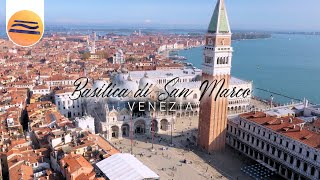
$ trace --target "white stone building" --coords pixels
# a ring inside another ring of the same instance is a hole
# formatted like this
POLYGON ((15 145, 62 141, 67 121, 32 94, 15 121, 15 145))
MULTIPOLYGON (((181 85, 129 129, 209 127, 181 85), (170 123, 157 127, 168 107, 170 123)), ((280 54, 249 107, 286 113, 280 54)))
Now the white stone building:
POLYGON ((114 55, 113 58, 113 64, 123 64, 125 61, 125 59, 123 51, 120 49, 118 49, 114 55))
MULTIPOLYGON (((305 121, 302 121, 303 117, 296 117, 294 105, 289 105, 291 106, 278 108, 264 112, 252 112, 243 114, 229 119, 227 129, 227 144, 271 170, 287 179, 311 179, 318 180, 320 177, 320 134, 312 131, 305 127, 305 121), (272 112, 277 112, 277 114, 273 114, 272 112)), ((304 109, 313 109, 311 108, 305 107, 304 109)))
POLYGON ((81 117, 76 117, 75 121, 76 127, 78 127, 84 130, 89 131, 94 134, 95 134, 95 125, 94 118, 90 116, 82 116, 84 117, 79 118, 81 117))
POLYGON ((51 93, 50 89, 51 88, 46 85, 39 85, 34 87, 33 86, 32 93, 34 94, 47 95, 51 93))
POLYGON ((72 96, 74 90, 72 89, 62 89, 64 90, 59 90, 55 92, 54 99, 55 99, 55 103, 59 112, 63 115, 68 118, 72 118, 72 119, 76 117, 80 117, 84 115, 84 112, 82 108, 82 100, 83 99, 79 98, 76 100, 71 100, 75 98, 75 97, 79 97, 75 94, 76 95, 72 96))

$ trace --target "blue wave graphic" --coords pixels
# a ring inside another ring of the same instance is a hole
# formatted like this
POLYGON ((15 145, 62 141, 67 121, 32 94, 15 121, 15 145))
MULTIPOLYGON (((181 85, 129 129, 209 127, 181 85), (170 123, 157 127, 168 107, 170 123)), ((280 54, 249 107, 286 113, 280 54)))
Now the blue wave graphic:
POLYGON ((14 24, 10 27, 14 27, 19 26, 23 27, 27 29, 34 29, 32 30, 37 29, 40 27, 38 26, 30 26, 23 24, 14 24))
POLYGON ((13 22, 21 23, 34 24, 38 24, 38 22, 28 21, 20 20, 16 20, 13 22))
POLYGON ((38 31, 34 31, 22 30, 14 29, 10 29, 9 32, 16 33, 31 34, 36 35, 40 35, 40 32, 38 31))
POLYGON ((29 34, 36 35, 40 35, 40 32, 38 31, 32 31, 37 29, 39 28, 38 23, 38 22, 29 21, 19 20, 14 20, 15 24, 12 25, 9 31, 9 32, 16 33, 29 34), (20 29, 13 29, 13 27, 21 27, 26 29, 28 30, 20 29), (27 24, 35 24, 38 26, 31 26, 27 24))

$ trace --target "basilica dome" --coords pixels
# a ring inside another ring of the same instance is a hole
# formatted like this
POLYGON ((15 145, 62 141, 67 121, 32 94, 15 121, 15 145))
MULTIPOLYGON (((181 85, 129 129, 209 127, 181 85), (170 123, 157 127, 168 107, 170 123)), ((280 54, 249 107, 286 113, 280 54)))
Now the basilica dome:
POLYGON ((97 80, 94 82, 93 89, 99 88, 98 89, 106 88, 108 84, 106 84, 108 83, 102 80, 97 80))
POLYGON ((118 85, 122 84, 123 82, 124 81, 128 79, 129 74, 125 73, 120 73, 116 74, 113 78, 112 83, 118 85))
POLYGON ((153 86, 151 87, 155 87, 156 86, 156 82, 154 81, 150 78, 149 77, 147 73, 147 71, 144 75, 144 77, 140 79, 139 84, 139 88, 142 89, 148 84, 149 87, 152 83, 153 86))
POLYGON ((121 71, 123 74, 127 74, 129 72, 127 68, 123 67, 122 69, 121 67, 121 71))
POLYGON ((123 83, 119 84, 119 88, 122 89, 127 89, 133 93, 137 92, 137 91, 139 88, 138 83, 132 80, 130 74, 127 79, 122 81, 122 82, 123 83))

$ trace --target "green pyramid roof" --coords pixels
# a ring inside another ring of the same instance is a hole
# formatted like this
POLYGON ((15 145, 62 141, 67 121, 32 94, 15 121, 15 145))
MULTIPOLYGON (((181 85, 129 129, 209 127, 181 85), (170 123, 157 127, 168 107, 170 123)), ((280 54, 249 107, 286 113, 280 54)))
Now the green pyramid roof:
POLYGON ((218 0, 218 1, 211 19, 208 30, 209 33, 231 33, 230 28, 227 13, 224 2, 224 0, 218 0))

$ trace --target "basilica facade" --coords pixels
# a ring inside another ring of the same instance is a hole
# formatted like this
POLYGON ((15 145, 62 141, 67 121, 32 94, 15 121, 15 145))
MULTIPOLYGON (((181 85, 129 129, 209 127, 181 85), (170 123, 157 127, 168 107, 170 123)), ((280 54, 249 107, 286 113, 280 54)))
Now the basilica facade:
MULTIPOLYGON (((99 80, 92 82, 92 89, 106 87, 108 83, 116 84, 119 89, 128 89, 134 92, 145 87, 147 85, 154 85, 150 88, 152 91, 146 98, 134 98, 134 93, 129 94, 127 98, 116 98, 112 97, 106 98, 84 98, 81 100, 82 104, 83 115, 95 118, 94 125, 96 133, 102 134, 108 139, 117 139, 134 135, 150 134, 151 132, 160 133, 167 133, 174 128, 175 122, 180 118, 187 118, 199 115, 200 103, 199 99, 201 95, 200 87, 201 85, 201 69, 189 68, 166 71, 167 70, 141 71, 129 71, 123 68, 111 74, 110 82, 99 80), (182 89, 186 88, 193 92, 189 96, 185 97, 168 98, 164 110, 148 108, 148 104, 145 105, 145 109, 139 111, 139 107, 131 107, 134 101, 136 105, 140 102, 154 102, 159 106, 159 102, 157 98, 162 96, 159 94, 165 94, 166 90, 170 92, 174 89, 182 89), (174 77, 179 77, 178 82, 173 86, 167 85, 174 77)), ((251 97, 243 98, 229 98, 229 113, 235 113, 242 112, 248 110, 251 97)), ((231 84, 237 88, 247 88, 252 89, 252 82, 246 81, 232 77, 231 84)))

